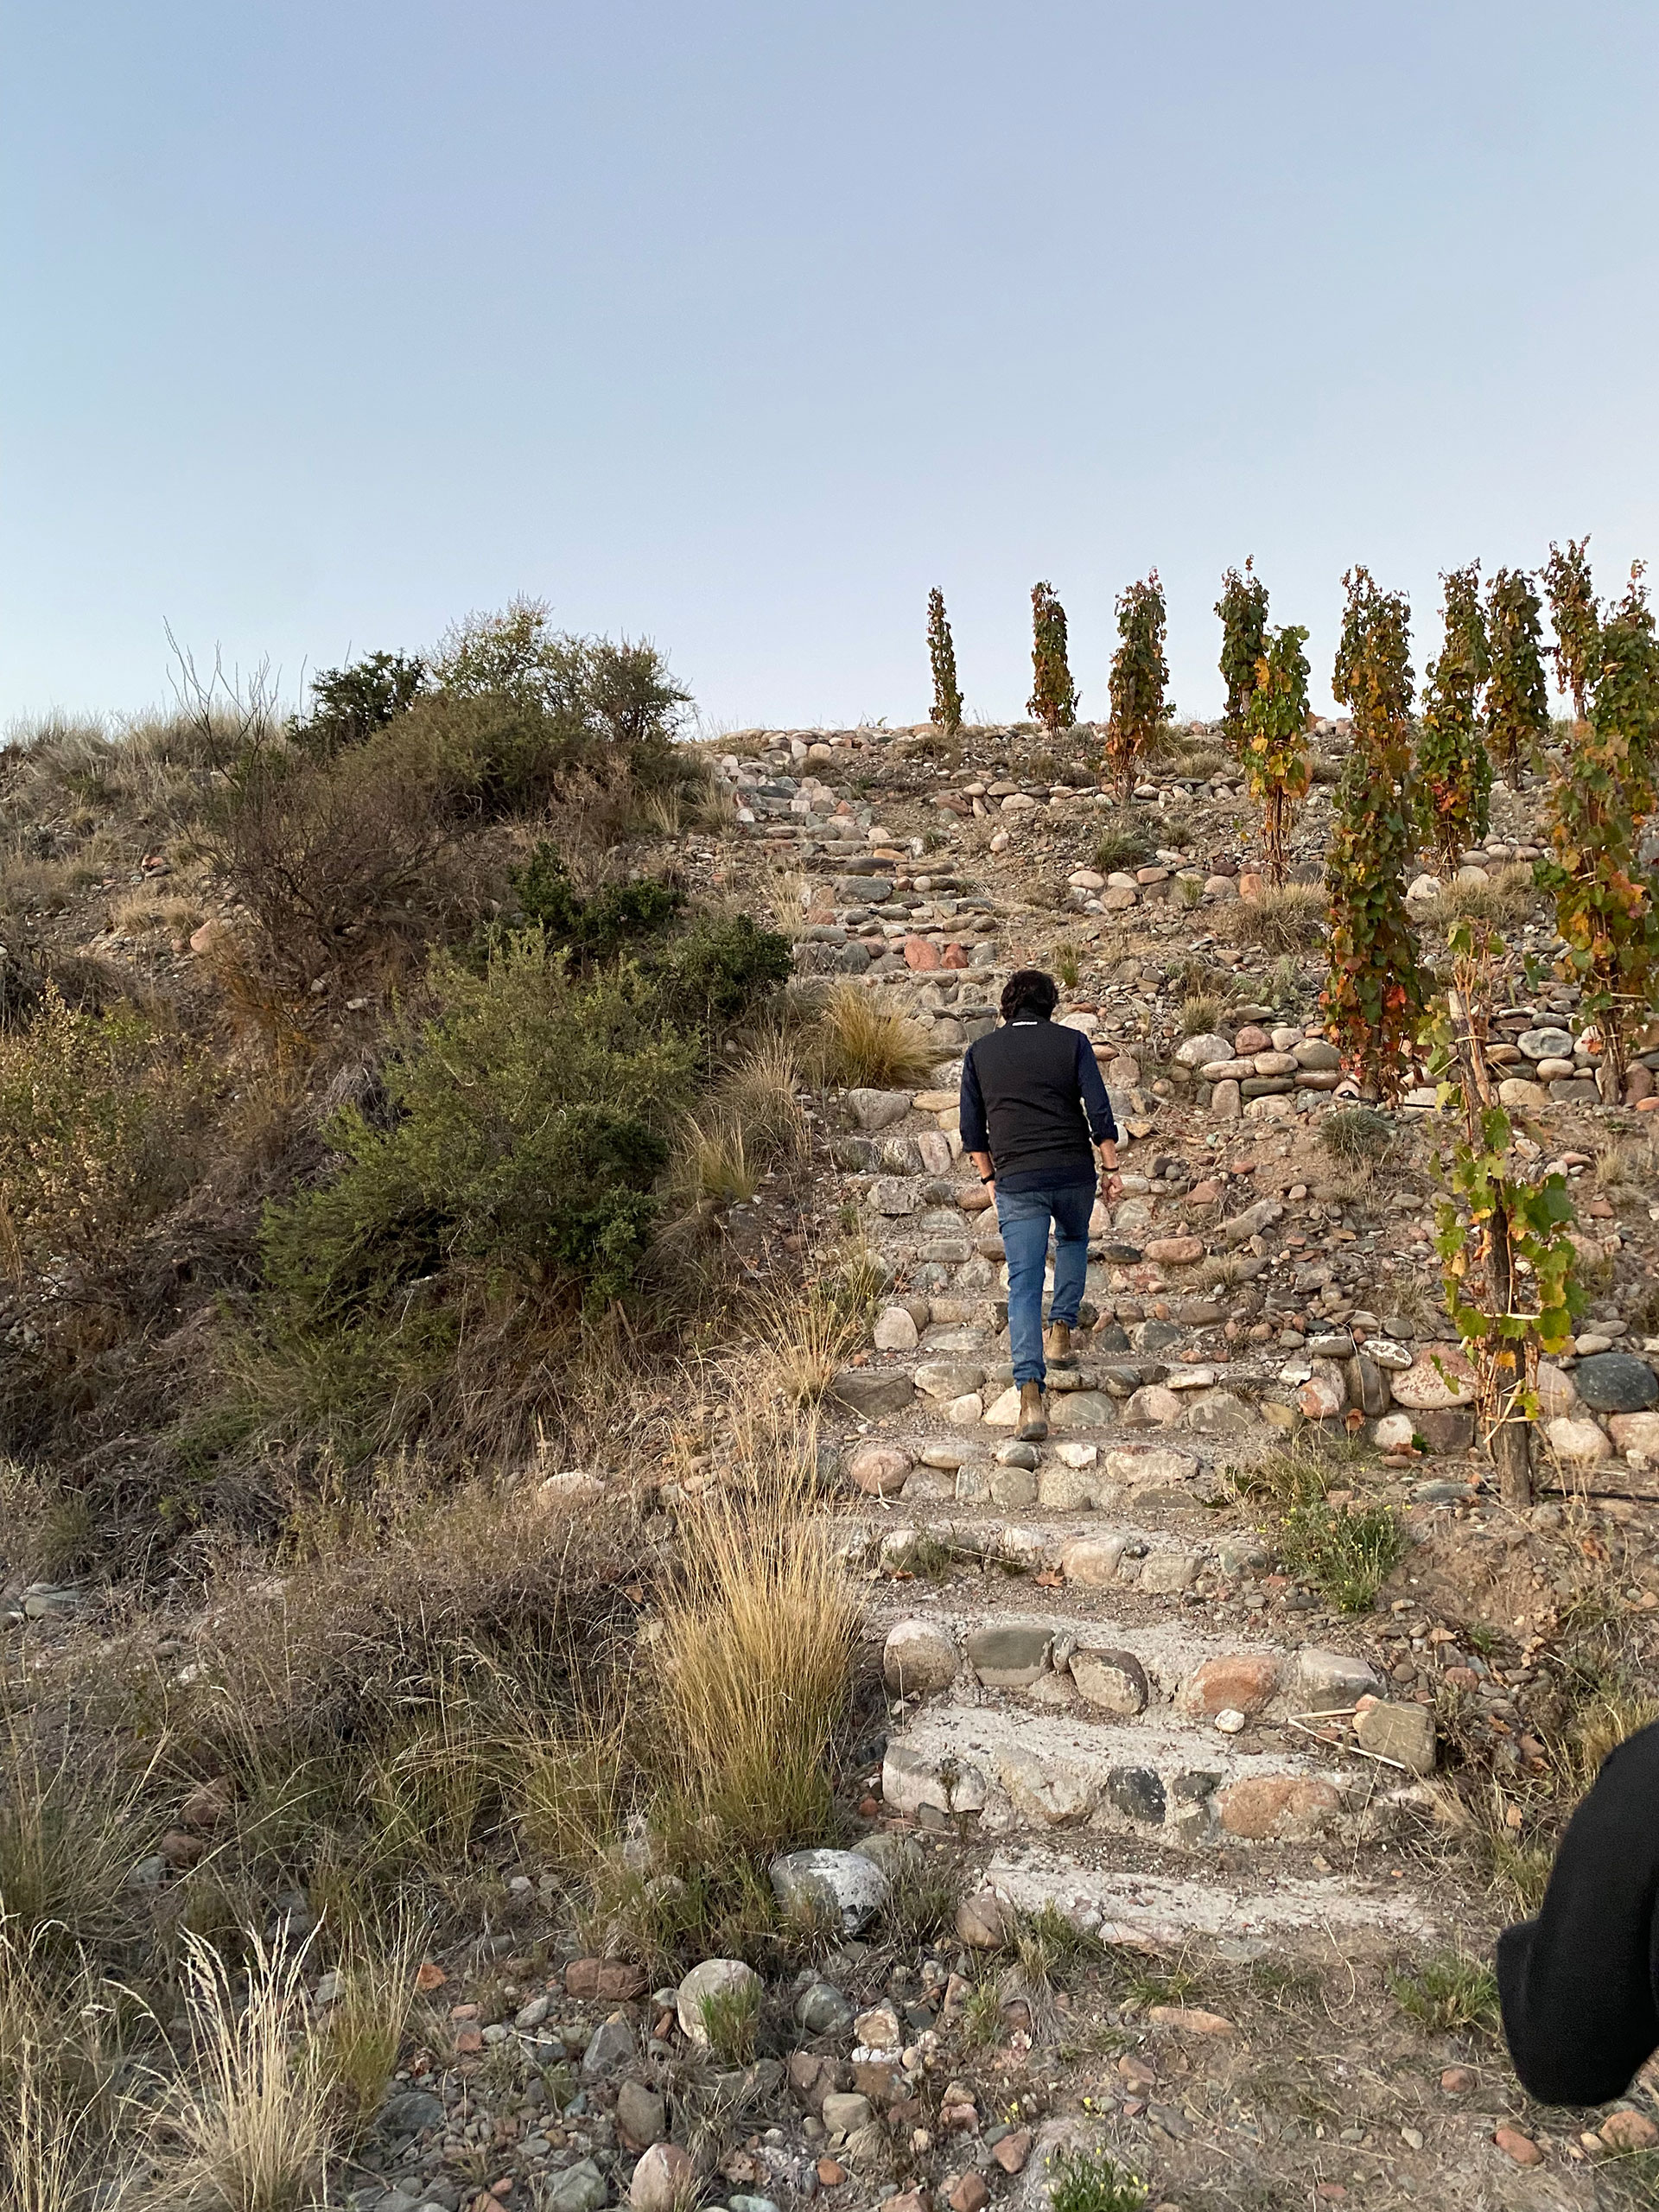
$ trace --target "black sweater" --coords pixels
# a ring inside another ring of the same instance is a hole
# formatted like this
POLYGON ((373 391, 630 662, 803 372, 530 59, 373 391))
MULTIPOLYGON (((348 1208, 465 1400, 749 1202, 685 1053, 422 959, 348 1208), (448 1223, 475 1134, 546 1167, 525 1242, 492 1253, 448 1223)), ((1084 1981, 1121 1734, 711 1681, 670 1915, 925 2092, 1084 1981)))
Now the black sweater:
POLYGON ((1109 1100, 1091 1048, 1081 1033, 1046 1019, 1023 1014, 975 1042, 964 1058, 960 1090, 959 1128, 965 1152, 990 1152, 999 1185, 1009 1193, 1055 1183, 1093 1180, 1095 1169, 1091 1144, 1116 1141, 1117 1133, 1109 1100))
POLYGON ((1568 1826, 1537 1919, 1506 1929, 1499 1937, 1497 1965, 1505 2030, 1516 2073, 1530 2094, 1552 2105, 1594 2105, 1620 2095, 1659 2043, 1659 1737, 1658 1723, 1639 1732, 1610 1754, 1568 1826))

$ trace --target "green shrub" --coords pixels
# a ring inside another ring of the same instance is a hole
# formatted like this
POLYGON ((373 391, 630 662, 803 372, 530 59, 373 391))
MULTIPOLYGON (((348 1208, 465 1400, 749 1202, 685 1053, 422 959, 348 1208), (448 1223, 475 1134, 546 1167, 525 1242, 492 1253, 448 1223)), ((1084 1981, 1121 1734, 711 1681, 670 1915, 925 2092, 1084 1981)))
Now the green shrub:
POLYGON ((549 841, 540 842, 524 867, 509 872, 524 919, 544 930, 550 942, 567 947, 577 965, 588 966, 612 958, 634 939, 660 936, 679 915, 686 902, 683 892, 654 878, 605 885, 585 901, 575 892, 559 853, 549 841))
POLYGON ((743 1014, 758 997, 789 978, 793 960, 788 938, 760 926, 747 912, 727 915, 698 914, 683 933, 669 941, 650 964, 665 1000, 678 1020, 709 1026, 727 1022, 743 1014))
POLYGON ((1351 1165, 1377 1159, 1389 1147, 1394 1132, 1386 1116, 1369 1107, 1355 1106, 1332 1109, 1320 1119, 1318 1133, 1321 1145, 1336 1158, 1351 1165))
POLYGON ((1493 2037, 1500 2032, 1497 1986, 1491 1968, 1457 1950, 1449 1950, 1429 1957, 1413 1971, 1397 1973, 1389 1977, 1391 1992, 1403 2010, 1431 2035, 1466 2030, 1493 2037))
POLYGON ((422 660, 398 653, 377 652, 343 668, 320 670, 311 680, 312 713, 305 719, 296 718, 289 728, 296 742, 315 757, 327 758, 368 739, 410 709, 423 686, 427 672, 422 660))
POLYGON ((391 1127, 376 1127, 353 1105, 334 1117, 327 1135, 346 1165, 322 1186, 268 1211, 262 1236, 268 1284, 291 1317, 310 1324, 341 1324, 402 1297, 410 1286, 451 1266, 470 1266, 523 1288, 578 1288, 595 1301, 618 1296, 632 1278, 658 1208, 652 1188, 667 1158, 666 1129, 694 1091, 697 1041, 665 1020, 658 992, 632 972, 583 985, 568 980, 537 931, 508 944, 477 977, 445 961, 433 971, 441 1008, 385 1071, 391 1127))

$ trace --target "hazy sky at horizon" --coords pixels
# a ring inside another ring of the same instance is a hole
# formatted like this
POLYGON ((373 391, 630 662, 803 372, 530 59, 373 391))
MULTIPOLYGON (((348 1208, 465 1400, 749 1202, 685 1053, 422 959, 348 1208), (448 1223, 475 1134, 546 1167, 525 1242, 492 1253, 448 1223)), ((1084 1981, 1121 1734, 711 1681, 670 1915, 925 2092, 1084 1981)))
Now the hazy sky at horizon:
POLYGON ((454 615, 525 592, 548 599, 562 627, 652 635, 715 725, 920 719, 928 709, 925 592, 944 588, 969 712, 1024 712, 1032 582, 1051 578, 1067 608, 1084 714, 1103 714, 1115 594, 1155 563, 1169 592, 1172 690, 1183 711, 1214 711, 1219 572, 1253 551, 1280 620, 1309 624, 1317 697, 1325 702, 1345 566, 1359 560, 1412 597, 1419 672, 1438 636, 1438 570, 1465 560, 1535 565, 1550 539, 1587 531, 1604 594, 1659 542, 1654 395, 1658 9, 1400 0, 1389 5, 944 0, 60 0, 8 12, 0 156, 0 272, 7 312, 0 397, 0 720, 48 709, 137 709, 166 694, 165 621, 198 654, 314 669, 372 648, 428 645, 454 615))

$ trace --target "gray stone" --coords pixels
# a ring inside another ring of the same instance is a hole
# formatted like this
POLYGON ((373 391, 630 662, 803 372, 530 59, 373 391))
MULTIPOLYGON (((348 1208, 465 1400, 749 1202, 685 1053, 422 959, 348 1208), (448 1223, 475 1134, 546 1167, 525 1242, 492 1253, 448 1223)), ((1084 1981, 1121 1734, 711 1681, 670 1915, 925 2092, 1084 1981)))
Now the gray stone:
POLYGON ((1548 1059, 1572 1058, 1574 1048, 1574 1041, 1570 1032, 1563 1028, 1545 1027, 1524 1032, 1516 1039, 1518 1048, 1527 1058, 1535 1062, 1548 1059))
POLYGON ((1302 1711, 1335 1710, 1352 1706, 1362 1694, 1381 1695, 1383 1686, 1367 1661, 1308 1645, 1299 1651, 1294 1667, 1291 1700, 1302 1711))
POLYGON ((581 2069, 584 2080, 598 2080, 631 2066, 638 2056, 632 2025, 626 2014, 619 2012, 607 2018, 594 2031, 585 2050, 581 2069))
POLYGON ((852 1368, 841 1370, 835 1378, 829 1394, 836 1402, 855 1414, 867 1419, 903 1410, 913 1402, 914 1390, 911 1376, 905 1372, 887 1372, 852 1368))
POLYGON ((1089 1705, 1122 1717, 1133 1717, 1146 1709, 1150 1689, 1143 1667, 1132 1654, 1123 1651, 1078 1650, 1072 1652, 1070 1671, 1079 1693, 1089 1705))
POLYGON ((911 1109, 912 1094, 906 1091, 890 1091, 866 1089, 855 1089, 847 1093, 847 1103, 861 1129, 870 1132, 884 1129, 904 1117, 911 1109))
POLYGON ((909 1135, 897 1135, 883 1138, 877 1147, 879 1166, 885 1175, 906 1178, 920 1174, 925 1166, 917 1141, 909 1135))
POLYGON ((998 1623, 982 1627, 969 1633, 965 1646, 969 1662, 986 1687, 1022 1688, 1034 1681, 1046 1669, 1053 1630, 1045 1624, 998 1623))
POLYGON ((849 1999, 833 1984, 820 1980, 810 1983, 796 2000, 793 2014, 797 2024, 805 2033, 822 2036, 841 2036, 850 2031, 856 2010, 849 1999))
POLYGON ((1167 1804, 1163 1783, 1155 1770, 1146 1767, 1120 1766, 1110 1769, 1107 1779, 1107 1796, 1113 1807, 1127 1817, 1152 1826, 1163 1824, 1167 1804))
POLYGON ((943 1358, 926 1361, 916 1368, 913 1379, 916 1389, 930 1400, 947 1402, 979 1390, 986 1379, 983 1366, 964 1359, 943 1358))
POLYGON ((1118 1416, 1112 1401, 1103 1394, 1087 1389, 1077 1389, 1064 1392, 1053 1391, 1049 1397, 1048 1412, 1051 1427, 1057 1430, 1093 1428, 1112 1425, 1118 1416))
POLYGON ((1024 1511, 1036 1503, 1039 1493, 1038 1478, 1025 1467, 1010 1465, 996 1467, 990 1476, 988 1487, 991 1503, 1004 1511, 1024 1511))
POLYGON ((919 1815, 926 1807, 945 1815, 977 1814, 984 1808, 987 1795, 986 1777, 977 1766, 952 1761, 947 1768, 899 1742, 889 1742, 883 1756, 882 1796, 887 1805, 897 1813, 919 1815))
POLYGON ((378 2117, 378 2126, 387 2136, 412 2135, 443 2124, 446 2108, 441 2098, 414 2088, 395 2091, 384 2101, 378 2117))
POLYGON ((1646 1361, 1632 1354, 1608 1351, 1580 1360, 1571 1376, 1581 1400, 1594 1411, 1613 1414, 1644 1412, 1659 1402, 1659 1377, 1646 1361))
POLYGON ((1185 1039, 1176 1050, 1174 1058, 1177 1065, 1196 1071, 1212 1063, 1231 1060, 1234 1050, 1230 1040, 1213 1032, 1185 1039))
POLYGON ((586 2158, 552 2177, 545 2185, 543 2201, 550 2212, 596 2212, 609 2202, 609 2188, 597 2164, 591 2158, 586 2158))
POLYGON ((662 2139, 666 2133, 666 2108, 664 2098, 639 2080, 628 2079, 621 2084, 617 2096, 616 2120, 623 2133, 634 2145, 643 2149, 662 2139))
POLYGON ((995 1452, 995 1460, 1001 1465, 1035 1471, 1039 1464, 1039 1453, 1035 1446, 1028 1443, 1014 1442, 1001 1446, 995 1452))
POLYGON ((855 2092, 832 2092, 824 2098, 821 2115, 826 2130, 832 2136, 846 2136, 869 2124, 874 2116, 874 2107, 867 2096, 855 2092))
POLYGON ((1186 1589, 1195 1579, 1203 1560, 1199 1553, 1172 1551, 1152 1554, 1144 1562, 1139 1580, 1140 1588, 1151 1594, 1173 1595, 1186 1589))
POLYGON ((922 1190, 916 1181, 901 1177, 885 1175, 877 1178, 869 1186, 868 1201, 874 1210, 886 1217, 895 1217, 914 1214, 922 1204, 922 1190))
POLYGON ((774 1893, 786 1910, 829 1913, 837 1918, 842 1934, 855 1936, 879 1912, 887 1896, 887 1879, 881 1869, 860 1853, 820 1847, 783 1855, 771 1863, 770 1878, 774 1893))

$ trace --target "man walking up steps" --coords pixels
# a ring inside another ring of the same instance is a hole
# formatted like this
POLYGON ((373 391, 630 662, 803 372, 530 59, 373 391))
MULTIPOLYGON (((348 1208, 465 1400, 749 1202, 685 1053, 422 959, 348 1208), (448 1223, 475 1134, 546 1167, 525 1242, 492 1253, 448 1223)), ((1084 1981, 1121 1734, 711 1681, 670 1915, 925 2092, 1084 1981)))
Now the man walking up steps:
POLYGON ((1000 1000, 1003 1026, 974 1043, 963 1058, 958 1122, 963 1146, 995 1199, 1009 1273, 1008 1317, 1014 1378, 1020 1391, 1019 1439, 1039 1441, 1048 1433, 1044 1391, 1047 1366, 1075 1366, 1071 1341, 1085 1285, 1089 1224, 1096 1192, 1096 1147, 1112 1195, 1117 1187, 1116 1126, 1094 1054, 1082 1033, 1052 1022, 1059 994, 1052 977, 1028 969, 1012 976, 1000 1000), (1043 1330, 1042 1294, 1051 1221, 1055 1236, 1054 1276, 1046 1343, 1043 1330))

